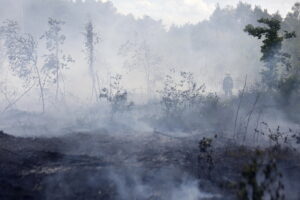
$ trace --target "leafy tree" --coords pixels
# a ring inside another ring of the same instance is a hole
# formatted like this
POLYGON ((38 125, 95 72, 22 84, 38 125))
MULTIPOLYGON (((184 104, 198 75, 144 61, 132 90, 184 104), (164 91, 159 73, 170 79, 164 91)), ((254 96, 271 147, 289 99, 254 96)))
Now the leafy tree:
MULTIPOLYGON (((299 95, 298 97, 300 86, 300 77, 299 79, 300 71, 300 48, 299 44, 300 40, 300 37, 296 37, 295 39, 291 40, 286 40, 283 45, 284 51, 288 52, 291 56, 290 63, 291 63, 291 67, 285 75, 280 81, 279 86, 279 90, 283 98, 281 98, 283 105, 293 105, 293 113, 295 106, 299 100, 299 95)), ((282 25, 285 30, 291 31, 295 31, 296 35, 300 35, 300 3, 294 3, 296 4, 292 7, 292 11, 288 13, 282 25)), ((292 113, 289 110, 288 113, 292 113)))
MULTIPOLYGON (((285 51, 289 52, 290 55, 291 53, 291 63, 293 67, 290 72, 290 74, 294 74, 299 75, 300 71, 300 46, 299 48, 300 37, 296 37, 294 40, 286 41, 284 47, 285 47, 285 51)), ((292 8, 292 12, 289 12, 286 17, 282 25, 285 30, 291 31, 295 31, 297 36, 298 35, 300 34, 300 3, 296 3, 292 8)))
POLYGON ((94 32, 94 26, 92 22, 90 21, 86 24, 85 29, 85 34, 84 32, 85 41, 85 46, 86 58, 88 62, 89 67, 89 71, 92 82, 92 99, 94 95, 98 101, 99 94, 96 88, 96 73, 94 68, 95 56, 95 45, 99 43, 99 38, 98 34, 94 32))
POLYGON ((127 56, 128 59, 125 62, 125 67, 132 69, 138 67, 143 67, 143 69, 145 73, 146 89, 148 98, 151 98, 152 94, 151 84, 152 84, 154 77, 154 72, 153 68, 154 68, 159 65, 160 61, 161 63, 161 58, 153 52, 148 44, 144 39, 142 42, 134 41, 135 42, 129 41, 128 41, 123 45, 119 48, 119 53, 124 56, 127 56))
POLYGON ((40 90, 40 93, 42 101, 42 110, 44 113, 45 109, 44 90, 44 86, 41 75, 40 70, 38 67, 37 43, 34 39, 32 35, 28 34, 21 34, 19 26, 17 22, 13 21, 6 21, 1 28, 1 35, 5 42, 6 52, 7 57, 13 74, 17 76, 24 81, 24 87, 30 87, 32 81, 33 82, 38 81, 38 86, 40 90))
POLYGON ((278 86, 278 65, 280 64, 284 65, 288 70, 291 67, 287 59, 291 56, 289 54, 281 52, 282 46, 282 42, 286 39, 288 39, 296 37, 295 32, 288 32, 286 31, 282 34, 280 33, 282 20, 278 14, 270 18, 262 18, 257 21, 266 26, 260 27, 261 26, 255 27, 250 24, 245 27, 244 31, 250 35, 259 39, 263 38, 262 42, 261 51, 262 55, 261 59, 265 64, 265 68, 262 72, 262 82, 266 85, 268 89, 272 89, 278 86))
POLYGON ((49 18, 48 23, 49 29, 42 35, 40 39, 44 39, 46 43, 46 47, 48 51, 48 54, 44 55, 45 61, 45 65, 44 63, 43 69, 48 75, 48 80, 51 80, 55 85, 56 83, 56 90, 55 97, 57 101, 58 99, 58 94, 61 86, 60 86, 62 79, 62 70, 67 68, 68 64, 74 62, 74 61, 70 55, 65 55, 63 52, 62 47, 66 39, 65 35, 61 33, 62 29, 62 27, 65 23, 65 22, 51 18, 49 18))
POLYGON ((18 23, 15 21, 8 20, 6 21, 5 21, 3 26, 1 26, 1 37, 4 41, 4 44, 8 61, 9 64, 14 74, 18 76, 22 79, 26 81, 29 81, 31 72, 32 70, 29 65, 31 60, 30 57, 32 56, 28 54, 28 50, 31 37, 30 35, 22 36, 20 33, 20 29, 18 23))

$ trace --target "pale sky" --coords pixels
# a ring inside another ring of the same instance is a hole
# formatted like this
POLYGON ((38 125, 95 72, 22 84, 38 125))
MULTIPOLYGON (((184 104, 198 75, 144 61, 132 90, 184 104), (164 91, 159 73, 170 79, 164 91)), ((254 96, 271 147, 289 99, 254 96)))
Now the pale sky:
MULTIPOLYGON (((218 2, 221 7, 228 5, 235 6, 240 0, 100 0, 105 2, 109 1, 113 2, 119 13, 126 14, 132 14, 138 18, 147 15, 157 20, 162 20, 164 25, 169 26, 172 24, 181 25, 187 23, 196 23, 205 19, 208 19, 215 7, 218 2)), ((283 15, 286 15, 288 11, 290 11, 292 7, 297 0, 242 0, 242 2, 246 2, 255 5, 260 5, 263 9, 267 8, 271 13, 278 11, 283 15)))

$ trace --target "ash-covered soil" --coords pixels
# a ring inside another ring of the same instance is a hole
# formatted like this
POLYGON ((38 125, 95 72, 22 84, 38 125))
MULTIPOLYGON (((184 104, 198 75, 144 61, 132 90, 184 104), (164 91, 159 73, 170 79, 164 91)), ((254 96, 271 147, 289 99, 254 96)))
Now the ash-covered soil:
MULTIPOLYGON (((68 200, 84 199, 159 200, 171 199, 178 200, 221 199, 235 199, 237 190, 235 186, 241 177, 241 170, 255 152, 248 148, 234 145, 226 140, 227 145, 219 145, 222 139, 218 139, 213 155, 214 168, 209 176, 204 171, 198 158, 199 153, 198 144, 202 137, 198 135, 182 138, 172 137, 159 132, 143 134, 111 134, 104 131, 97 133, 76 133, 54 138, 24 138, 16 137, 0 132, 0 199, 27 199, 31 200, 38 199, 46 199, 53 200, 57 199, 68 200)), ((279 167, 283 172, 283 176, 287 199, 300 199, 300 156, 294 151, 286 151, 279 154, 279 167)))

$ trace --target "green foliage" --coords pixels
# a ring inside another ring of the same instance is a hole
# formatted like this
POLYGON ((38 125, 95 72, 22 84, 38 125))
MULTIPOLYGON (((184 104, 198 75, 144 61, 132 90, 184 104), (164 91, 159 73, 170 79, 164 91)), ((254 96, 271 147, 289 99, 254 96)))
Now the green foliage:
POLYGON ((251 163, 245 166, 243 170, 241 175, 243 180, 239 184, 239 188, 237 196, 241 200, 262 200, 266 199, 277 200, 285 200, 284 190, 284 186, 281 180, 282 176, 278 169, 276 161, 273 157, 268 154, 266 159, 261 152, 257 150, 254 157, 252 159, 251 163))
MULTIPOLYGON (((295 39, 291 40, 286 40, 283 47, 284 47, 286 52, 288 52, 291 56, 291 63, 293 67, 290 71, 290 73, 294 74, 299 75, 300 59, 300 48, 299 44, 300 40, 300 37, 296 37, 295 39)), ((289 12, 286 17, 282 25, 285 30, 294 31, 296 32, 296 35, 300 35, 300 3, 295 3, 295 4, 292 8, 292 12, 289 12)))
POLYGON ((289 54, 281 52, 282 46, 282 42, 286 39, 295 38, 296 36, 295 32, 290 32, 284 31, 284 33, 280 35, 282 19, 278 14, 270 18, 262 18, 257 21, 265 26, 261 27, 255 27, 250 24, 245 27, 244 31, 250 35, 259 39, 259 40, 263 38, 262 42, 261 51, 262 55, 261 60, 265 63, 266 69, 262 71, 262 80, 265 85, 270 89, 277 87, 278 83, 278 65, 281 64, 285 65, 288 69, 290 66, 288 61, 289 54))

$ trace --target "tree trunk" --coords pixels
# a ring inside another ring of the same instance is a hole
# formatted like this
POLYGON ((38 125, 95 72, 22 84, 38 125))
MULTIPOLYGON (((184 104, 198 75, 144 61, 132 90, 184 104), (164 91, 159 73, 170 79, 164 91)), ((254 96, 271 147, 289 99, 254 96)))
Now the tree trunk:
POLYGON ((42 102, 42 113, 46 112, 45 111, 45 105, 44 92, 44 88, 42 83, 40 74, 39 70, 37 66, 37 62, 35 61, 34 65, 38 79, 38 83, 40 91, 41 98, 42 102))
POLYGON ((57 40, 56 42, 56 55, 55 53, 56 59, 56 96, 55 94, 56 101, 58 100, 59 84, 59 67, 60 69, 59 64, 59 45, 57 40))

